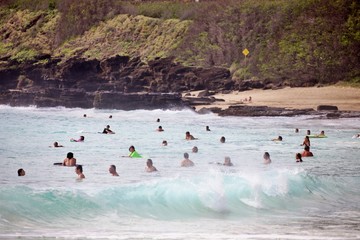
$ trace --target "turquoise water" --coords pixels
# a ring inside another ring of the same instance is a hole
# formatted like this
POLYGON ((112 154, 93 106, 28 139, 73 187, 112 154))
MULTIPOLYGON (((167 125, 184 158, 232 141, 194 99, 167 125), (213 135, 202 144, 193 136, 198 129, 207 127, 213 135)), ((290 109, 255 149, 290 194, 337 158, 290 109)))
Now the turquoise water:
POLYGON ((352 139, 353 135, 360 132, 360 119, 319 120, 309 117, 279 118, 221 117, 212 114, 198 115, 188 110, 178 111, 132 111, 50 108, 15 108, 0 106, 0 222, 0 239, 43 239, 360 239, 360 168, 359 159, 360 139, 352 139), (311 140, 311 150, 316 157, 305 158, 303 163, 295 163, 295 153, 302 151, 301 143, 308 128, 315 134, 324 129, 329 138, 311 140), (82 164, 86 178, 79 183, 73 167, 54 166, 53 162, 61 162, 69 151, 73 152, 78 164, 82 164), (196 167, 180 168, 183 152, 188 152, 196 167), (131 144, 145 158, 135 159, 124 158, 131 144), (145 173, 146 158, 151 158, 159 171, 155 173, 145 173), (235 167, 224 167, 210 162, 222 162, 225 156, 230 156, 235 167), (270 165, 262 165, 262 155, 266 150, 270 153, 272 160, 270 165), (107 172, 110 164, 116 164, 120 177, 113 177, 107 172), (116 134, 111 135, 99 134, 108 123, 116 134), (190 131, 198 140, 184 141, 186 131, 190 131), (80 135, 86 136, 83 143, 70 142, 70 138, 78 139, 80 135), (17 168, 25 168, 25 177, 17 177, 17 168), (64 148, 48 147, 57 140, 64 148), (282 143, 270 141, 280 135, 284 138, 282 143), (200 148, 198 153, 191 153, 192 146, 200 148), (226 143, 222 144, 219 140, 221 136, 226 136, 226 143), (155 131, 160 124, 165 132, 155 131), (204 131, 206 125, 210 126, 211 132, 204 131), (162 146, 162 140, 167 140, 168 146, 162 146), (299 128, 301 133, 295 133, 294 128, 299 128))

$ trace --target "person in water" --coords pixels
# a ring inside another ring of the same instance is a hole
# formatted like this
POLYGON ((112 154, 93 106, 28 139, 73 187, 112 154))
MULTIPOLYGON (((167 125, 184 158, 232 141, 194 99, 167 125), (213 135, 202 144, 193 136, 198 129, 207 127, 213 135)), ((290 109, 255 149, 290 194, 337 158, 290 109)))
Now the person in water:
POLYGON ((67 155, 67 156, 64 160, 62 165, 65 166, 76 166, 76 157, 75 159, 72 152, 68 152, 67 155))
POLYGON ((206 126, 206 131, 211 131, 209 127, 210 126, 206 126))
POLYGON ((310 150, 309 146, 305 145, 304 150, 301 155, 303 157, 313 157, 313 154, 310 150))
POLYGON ((317 137, 326 137, 325 132, 323 131, 321 131, 320 134, 317 135, 317 137))
POLYGON ((147 165, 145 169, 146 172, 154 172, 158 170, 153 166, 153 164, 152 159, 147 159, 146 165, 147 165))
POLYGON ((109 115, 109 118, 112 119, 112 115, 109 115))
POLYGON ((307 130, 307 134, 305 135, 311 135, 311 131, 309 130, 307 130))
POLYGON ((188 130, 185 134, 185 139, 188 140, 194 140, 197 139, 193 137, 193 134, 192 136, 188 130))
POLYGON ((134 146, 130 146, 129 148, 129 152, 130 152, 128 156, 131 158, 142 158, 142 156, 137 152, 136 151, 134 146))
POLYGON ((230 157, 226 156, 224 159, 224 161, 223 165, 226 166, 233 166, 233 162, 232 164, 230 157))
POLYGON ((84 136, 79 136, 81 137, 77 140, 76 140, 72 138, 69 140, 72 142, 84 142, 85 138, 84 136))
POLYGON ((116 170, 116 166, 114 165, 110 165, 109 169, 109 173, 113 176, 119 176, 116 170))
POLYGON ((196 146, 195 145, 192 149, 193 154, 194 153, 197 153, 198 151, 198 147, 196 146))
POLYGON ((114 132, 110 129, 110 125, 107 125, 106 128, 105 127, 102 133, 105 134, 114 134, 114 132))
POLYGON ((223 135, 220 139, 221 144, 222 143, 225 143, 226 140, 224 136, 223 135))
POLYGON ((302 142, 301 146, 306 146, 310 147, 310 140, 309 136, 305 136, 303 143, 302 142))
POLYGON ((85 178, 85 174, 84 176, 83 171, 82 165, 77 165, 75 171, 78 176, 78 178, 76 179, 80 180, 85 178))
POLYGON ((189 155, 188 153, 184 153, 184 159, 181 163, 181 167, 190 167, 194 166, 194 163, 189 159, 189 155))
POLYGON ((264 162, 264 164, 270 164, 271 162, 270 154, 267 152, 265 152, 263 156, 264 162))
POLYGON ((297 127, 295 130, 295 133, 299 133, 299 129, 297 127))
POLYGON ((295 155, 296 159, 296 162, 303 162, 302 157, 300 153, 296 153, 296 157, 295 155))
POLYGON ((163 126, 159 126, 157 130, 159 132, 161 132, 165 130, 161 127, 163 126))
POLYGON ((18 176, 25 176, 25 170, 21 168, 19 170, 18 168, 17 174, 18 172, 18 176))
POLYGON ((162 144, 163 146, 167 146, 168 144, 166 140, 163 140, 162 144))
POLYGON ((282 136, 278 136, 278 138, 274 139, 271 140, 273 141, 282 141, 283 140, 282 136))
POLYGON ((54 142, 53 145, 54 148, 61 147, 63 147, 63 145, 59 145, 59 143, 58 142, 54 142))
POLYGON ((158 117, 157 122, 160 122, 160 119, 158 117))

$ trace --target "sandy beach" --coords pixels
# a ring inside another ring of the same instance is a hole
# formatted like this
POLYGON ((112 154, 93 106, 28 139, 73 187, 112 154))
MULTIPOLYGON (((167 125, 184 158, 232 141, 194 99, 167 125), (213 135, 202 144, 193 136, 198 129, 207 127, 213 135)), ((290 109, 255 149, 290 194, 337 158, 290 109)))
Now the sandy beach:
MULTIPOLYGON (((218 107, 225 109, 232 105, 245 104, 251 106, 259 106, 280 107, 292 109, 302 109, 311 108, 316 109, 318 105, 336 105, 340 111, 360 111, 360 88, 345 87, 337 86, 328 86, 326 87, 294 88, 287 88, 275 90, 266 90, 258 89, 240 92, 236 91, 229 94, 218 94, 214 95, 215 98, 224 99, 225 102, 218 101, 211 105, 202 105, 196 106, 197 111, 203 107, 218 107), (251 101, 248 100, 251 95, 251 101)), ((192 95, 197 96, 197 92, 192 92, 192 95)))

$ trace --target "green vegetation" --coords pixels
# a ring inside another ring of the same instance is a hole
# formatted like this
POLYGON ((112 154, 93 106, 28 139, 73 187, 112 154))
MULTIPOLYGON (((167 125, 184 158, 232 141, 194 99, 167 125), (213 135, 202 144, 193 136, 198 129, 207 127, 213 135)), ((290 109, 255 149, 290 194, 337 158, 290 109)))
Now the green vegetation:
POLYGON ((233 79, 240 81, 244 79, 265 79, 277 82, 316 82, 326 84, 342 80, 355 83, 359 83, 360 27, 360 2, 356 0, 247 0, 199 1, 174 0, 162 1, 72 0, 5 0, 0 5, 0 58, 22 62, 31 60, 35 61, 44 54, 59 57, 65 62, 68 58, 76 57, 104 59, 116 55, 140 56, 145 61, 160 57, 174 56, 176 61, 186 65, 208 67, 215 66, 228 67, 231 71, 233 79), (246 59, 242 53, 245 47, 251 52, 246 59))

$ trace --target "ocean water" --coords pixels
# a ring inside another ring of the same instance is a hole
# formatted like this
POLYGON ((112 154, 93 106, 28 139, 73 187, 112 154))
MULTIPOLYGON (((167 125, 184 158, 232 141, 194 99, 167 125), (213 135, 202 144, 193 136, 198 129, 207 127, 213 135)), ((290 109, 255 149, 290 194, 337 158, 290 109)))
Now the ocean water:
POLYGON ((270 118, 266 117, 220 117, 213 114, 199 115, 189 110, 122 111, 114 110, 19 107, 0 106, 0 239, 360 239, 360 169, 359 158, 360 140, 351 137, 360 131, 360 119, 341 119, 321 120, 306 116, 289 118, 283 117, 270 118), (295 153, 302 151, 302 144, 307 129, 317 134, 323 129, 329 138, 311 140, 311 150, 316 157, 303 159, 303 163, 295 163, 295 153), (53 166, 53 162, 62 162, 68 152, 73 152, 78 164, 82 164, 86 178, 77 182, 74 167, 53 166), (183 152, 188 152, 195 166, 191 168, 180 168, 183 152), (134 145, 143 158, 136 159, 124 158, 130 145, 134 145), (149 173, 144 171, 147 158, 151 158, 159 172, 149 173), (229 156, 235 166, 227 167, 210 163, 223 162, 225 156, 229 156), (111 163, 116 165, 120 177, 113 177, 107 172, 111 163), (266 150, 270 153, 273 162, 264 166, 262 156, 266 150), (108 123, 116 134, 99 134, 108 123), (198 140, 184 141, 186 131, 190 131, 198 140), (81 135, 85 136, 84 143, 70 142, 71 137, 77 139, 81 135), (20 167, 26 171, 25 177, 17 177, 17 171, 20 167), (64 148, 48 147, 57 140, 64 148), (282 143, 270 141, 280 135, 284 138, 282 143), (199 153, 191 153, 192 146, 198 146, 199 153), (225 136, 227 142, 219 143, 220 136, 225 136), (165 131, 160 133, 155 130, 161 125, 165 131), (169 146, 162 146, 162 140, 167 140, 169 146), (212 131, 204 131, 207 124, 212 131), (295 133, 294 128, 299 128, 301 133, 295 133))

